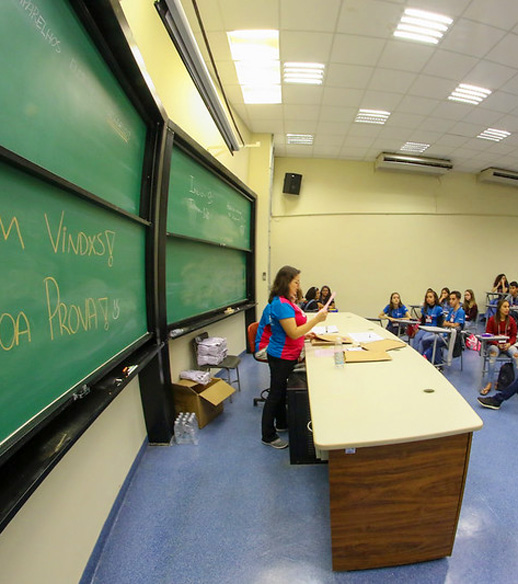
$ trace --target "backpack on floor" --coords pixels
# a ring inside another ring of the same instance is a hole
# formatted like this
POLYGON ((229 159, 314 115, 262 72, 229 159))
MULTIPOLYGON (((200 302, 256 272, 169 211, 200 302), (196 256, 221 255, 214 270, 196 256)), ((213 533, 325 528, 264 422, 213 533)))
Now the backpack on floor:
POLYGON ((512 363, 506 362, 501 366, 496 385, 496 389, 501 390, 507 388, 514 380, 514 368, 512 363))

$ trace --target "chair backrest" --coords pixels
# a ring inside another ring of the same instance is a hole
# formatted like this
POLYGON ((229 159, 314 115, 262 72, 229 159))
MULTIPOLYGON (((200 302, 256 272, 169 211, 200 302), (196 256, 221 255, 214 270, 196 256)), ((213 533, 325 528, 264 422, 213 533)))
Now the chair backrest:
POLYGON ((247 330, 247 334, 248 342, 250 349, 253 354, 255 359, 262 362, 267 362, 267 359, 265 358, 258 357, 255 351, 255 342, 257 331, 259 324, 258 322, 253 322, 248 326, 247 330))

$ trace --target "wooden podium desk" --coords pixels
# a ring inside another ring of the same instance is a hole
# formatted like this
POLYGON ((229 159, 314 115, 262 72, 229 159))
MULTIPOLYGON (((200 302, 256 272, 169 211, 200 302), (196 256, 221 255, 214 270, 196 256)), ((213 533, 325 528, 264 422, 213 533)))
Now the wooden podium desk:
MULTIPOLYGON (((410 346, 391 351, 392 360, 372 363, 346 363, 343 369, 335 368, 333 356, 306 342, 306 362, 313 435, 315 447, 322 458, 329 457, 330 511, 333 570, 352 570, 399 565, 430 560, 451 555, 460 511, 469 458, 472 432, 482 427, 481 419, 443 375, 410 346)), ((337 325, 340 333, 375 332, 386 338, 397 338, 385 329, 351 313, 328 314, 326 325, 337 325)))

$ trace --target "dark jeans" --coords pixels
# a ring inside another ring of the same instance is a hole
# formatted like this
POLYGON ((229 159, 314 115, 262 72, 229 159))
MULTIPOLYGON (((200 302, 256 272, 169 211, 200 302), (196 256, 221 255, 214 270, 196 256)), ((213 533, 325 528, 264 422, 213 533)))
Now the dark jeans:
POLYGON ((274 357, 268 354, 268 361, 270 369, 270 390, 263 409, 262 420, 262 440, 269 443, 278 437, 275 426, 282 428, 287 428, 286 395, 287 385, 287 381, 298 360, 287 360, 274 357))
POLYGON ((518 377, 509 385, 504 389, 498 390, 494 397, 500 403, 508 399, 517 393, 518 393, 518 377))

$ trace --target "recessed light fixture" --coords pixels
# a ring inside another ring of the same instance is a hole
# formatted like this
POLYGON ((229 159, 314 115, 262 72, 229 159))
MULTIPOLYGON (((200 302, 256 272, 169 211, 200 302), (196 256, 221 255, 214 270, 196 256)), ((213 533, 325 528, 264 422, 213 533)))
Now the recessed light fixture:
POLYGON ((308 145, 312 145, 314 139, 313 135, 307 134, 286 134, 287 144, 308 145))
POLYGON ((422 153, 431 146, 430 145, 430 144, 411 142, 406 142, 400 149, 400 151, 414 153, 422 153))
POLYGON ((410 8, 406 8, 404 13, 394 33, 395 37, 408 39, 431 44, 437 44, 444 35, 453 21, 451 18, 443 15, 410 8))
POLYGON ((452 93, 448 98, 450 100, 477 105, 485 99, 492 93, 491 90, 467 84, 460 84, 452 93))
POLYGON ((498 142, 508 137, 511 133, 507 131, 492 128, 488 128, 476 137, 479 138, 488 140, 498 142))
POLYGON ((379 110, 360 109, 356 117, 355 122, 364 123, 383 125, 387 120, 390 115, 390 112, 379 110))
POLYGON ((244 103, 249 104, 272 104, 281 103, 282 97, 280 81, 279 32, 275 30, 240 30, 227 33, 232 57, 235 63, 236 71, 243 95, 244 103))
POLYGON ((283 69, 283 79, 285 83, 311 84, 318 85, 322 85, 325 67, 324 64, 315 63, 285 62, 283 69))

